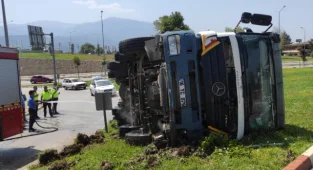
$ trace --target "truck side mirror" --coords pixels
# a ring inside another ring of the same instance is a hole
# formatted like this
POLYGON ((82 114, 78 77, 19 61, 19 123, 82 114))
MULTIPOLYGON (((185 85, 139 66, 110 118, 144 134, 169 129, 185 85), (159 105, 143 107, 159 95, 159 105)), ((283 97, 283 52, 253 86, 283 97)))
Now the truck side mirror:
POLYGON ((244 12, 241 17, 241 22, 247 24, 249 24, 251 22, 252 14, 247 12, 244 12))

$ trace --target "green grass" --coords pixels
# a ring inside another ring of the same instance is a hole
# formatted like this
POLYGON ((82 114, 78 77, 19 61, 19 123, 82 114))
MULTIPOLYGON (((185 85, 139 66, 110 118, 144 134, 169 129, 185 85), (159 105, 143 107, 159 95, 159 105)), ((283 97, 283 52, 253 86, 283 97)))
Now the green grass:
MULTIPOLYGON (((299 62, 300 61, 301 63, 302 59, 298 56, 282 56, 282 62, 299 62)), ((313 61, 313 58, 308 56, 306 57, 307 59, 307 61, 313 61)))
MULTIPOLYGON (((161 164, 153 169, 241 169, 239 170, 248 169, 271 169, 269 170, 281 169, 311 146, 313 142, 313 121, 312 117, 313 105, 313 69, 309 68, 302 68, 300 69, 284 69, 285 106, 286 114, 286 124, 284 129, 280 131, 270 131, 250 134, 240 141, 240 145, 234 145, 226 150, 222 148, 216 149, 211 155, 204 159, 195 156, 191 156, 186 158, 180 157, 160 157, 161 164), (283 146, 272 146, 256 148, 248 148, 253 144, 265 144, 267 143, 283 143, 283 146), (288 151, 293 153, 290 159, 287 155, 288 151)), ((148 169, 145 162, 140 163, 126 164, 131 160, 139 155, 144 153, 145 147, 137 147, 126 145, 124 141, 112 138, 110 135, 106 135, 106 143, 102 145, 93 145, 88 147, 80 154, 66 158, 69 162, 76 161, 76 165, 71 169, 99 169, 101 162, 106 160, 116 165, 116 169, 124 169, 128 168, 139 169, 148 169)), ((33 169, 45 169, 48 167, 38 167, 33 169)), ((110 129, 111 133, 116 133, 116 130, 110 129)))
MULTIPOLYGON (((62 59, 65 60, 72 60, 75 55, 79 57, 82 60, 103 60, 103 56, 99 56, 95 54, 91 55, 83 54, 55 54, 55 58, 58 60, 62 59)), ((22 53, 21 56, 21 58, 31 58, 48 59, 52 59, 52 56, 48 53, 22 53)), ((114 59, 114 55, 106 55, 107 62, 108 61, 113 61, 114 59)))

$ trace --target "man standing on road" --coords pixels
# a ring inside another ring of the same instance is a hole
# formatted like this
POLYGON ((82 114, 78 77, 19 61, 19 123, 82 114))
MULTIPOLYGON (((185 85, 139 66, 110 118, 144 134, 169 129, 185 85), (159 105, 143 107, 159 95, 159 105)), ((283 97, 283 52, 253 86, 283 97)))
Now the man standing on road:
POLYGON ((37 113, 35 112, 37 112, 37 108, 39 103, 35 101, 35 93, 32 89, 30 92, 29 90, 29 96, 30 96, 28 100, 29 112, 30 117, 29 124, 29 132, 34 132, 36 129, 33 128, 33 124, 35 123, 37 113))
MULTIPOLYGON (((33 87, 34 95, 34 99, 37 103, 39 100, 39 99, 37 91, 38 90, 37 86, 35 86, 33 87)), ((40 119, 40 117, 38 115, 38 105, 36 105, 36 109, 37 111, 35 117, 36 119, 40 119)))
POLYGON ((41 103, 43 103, 44 113, 44 117, 46 117, 47 109, 48 106, 50 117, 53 117, 51 110, 51 103, 48 102, 51 100, 51 93, 48 89, 47 86, 44 86, 44 91, 42 91, 41 96, 41 103))
POLYGON ((58 90, 57 83, 54 83, 54 86, 51 90, 51 96, 52 94, 51 100, 53 101, 53 105, 52 110, 53 114, 59 114, 57 111, 58 97, 59 93, 58 90))

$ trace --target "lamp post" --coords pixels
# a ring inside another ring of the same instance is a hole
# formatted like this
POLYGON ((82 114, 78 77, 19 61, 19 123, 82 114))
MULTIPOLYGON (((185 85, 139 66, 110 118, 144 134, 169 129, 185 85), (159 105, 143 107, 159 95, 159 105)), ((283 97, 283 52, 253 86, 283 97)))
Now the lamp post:
POLYGON ((304 51, 305 49, 305 40, 306 34, 305 36, 306 32, 306 31, 304 27, 301 27, 302 30, 303 28, 304 34, 304 41, 303 39, 304 47, 304 51))
POLYGON ((102 41, 103 45, 102 43, 103 49, 103 54, 105 54, 104 43, 104 39, 103 26, 103 21, 102 16, 103 12, 101 9, 101 16, 102 30, 102 39, 103 43, 102 41))
POLYGON ((280 33, 280 15, 281 11, 287 6, 284 5, 278 12, 279 17, 278 15, 279 22, 278 26, 279 24, 279 35, 280 33))
POLYGON ((71 51, 71 47, 72 43, 71 34, 77 31, 70 31, 69 34, 70 34, 70 38, 69 47, 69 51, 71 51))
POLYGON ((4 0, 1 0, 2 5, 3 19, 4 27, 5 37, 6 47, 9 47, 9 42, 8 31, 6 19, 5 7, 4 0))

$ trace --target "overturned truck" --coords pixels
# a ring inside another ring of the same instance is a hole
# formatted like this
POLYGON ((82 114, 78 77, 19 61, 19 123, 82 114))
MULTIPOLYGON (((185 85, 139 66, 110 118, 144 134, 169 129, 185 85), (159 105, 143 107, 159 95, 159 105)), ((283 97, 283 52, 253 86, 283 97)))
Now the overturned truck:
POLYGON ((113 111, 116 120, 118 120, 120 136, 125 138, 131 144, 145 144, 155 140, 160 140, 170 143, 173 147, 181 142, 188 142, 196 140, 212 131, 217 131, 228 135, 239 140, 246 134, 262 129, 280 129, 284 127, 285 119, 281 53, 279 44, 281 39, 277 33, 267 32, 272 25, 272 17, 267 15, 243 13, 240 21, 233 32, 220 33, 212 31, 204 31, 196 34, 192 31, 181 31, 169 32, 153 37, 141 37, 121 41, 119 45, 119 52, 115 54, 115 62, 108 63, 108 76, 115 79, 120 86, 119 93, 121 100, 118 105, 113 111), (255 33, 249 28, 245 27, 243 32, 235 32, 240 23, 259 25, 268 27, 265 32, 255 33))

